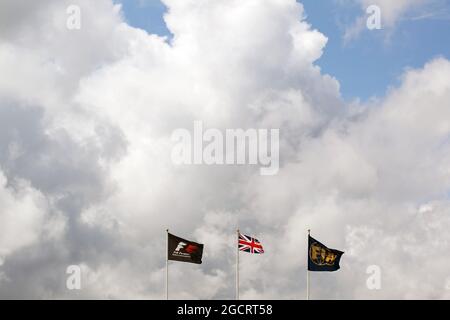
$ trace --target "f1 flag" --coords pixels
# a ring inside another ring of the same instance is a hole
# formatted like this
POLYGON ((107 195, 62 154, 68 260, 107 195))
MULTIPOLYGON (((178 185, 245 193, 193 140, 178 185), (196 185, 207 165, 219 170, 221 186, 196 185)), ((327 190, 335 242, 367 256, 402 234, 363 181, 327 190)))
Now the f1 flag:
POLYGON ((191 241, 183 239, 168 233, 168 260, 172 260, 177 261, 190 263, 201 264, 202 260, 203 249, 204 245, 191 241))
POLYGON ((263 247, 259 241, 255 238, 239 233, 238 246, 239 250, 242 251, 254 254, 263 254, 264 252, 263 247))
POLYGON ((344 253, 344 252, 337 250, 328 248, 324 245, 310 236, 309 235, 308 246, 308 271, 326 271, 330 272, 339 270, 340 268, 339 264, 341 257, 344 253))

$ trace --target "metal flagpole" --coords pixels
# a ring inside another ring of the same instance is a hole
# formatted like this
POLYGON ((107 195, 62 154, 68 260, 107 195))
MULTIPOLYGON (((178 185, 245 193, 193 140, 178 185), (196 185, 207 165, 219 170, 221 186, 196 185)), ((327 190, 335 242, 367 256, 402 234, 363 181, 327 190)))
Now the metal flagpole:
POLYGON ((239 300, 239 236, 240 232, 238 228, 237 230, 237 235, 236 252, 236 300, 239 300))
POLYGON ((307 273, 307 294, 306 299, 309 300, 310 298, 310 273, 308 265, 309 263, 309 243, 310 229, 308 229, 308 237, 307 254, 307 267, 306 265, 307 273))
POLYGON ((169 229, 166 229, 166 268, 166 300, 169 300, 169 229))

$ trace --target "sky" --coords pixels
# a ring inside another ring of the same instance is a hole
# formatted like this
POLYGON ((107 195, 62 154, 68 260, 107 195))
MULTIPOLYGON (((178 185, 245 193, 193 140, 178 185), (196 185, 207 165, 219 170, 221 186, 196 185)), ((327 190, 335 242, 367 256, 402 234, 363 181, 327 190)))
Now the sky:
MULTIPOLYGON (((324 72, 338 78, 341 85, 341 93, 346 100, 360 99, 364 101, 384 95, 388 87, 397 85, 402 74, 407 68, 418 68, 427 62, 430 57, 444 56, 448 58, 450 54, 450 42, 440 39, 447 39, 450 26, 449 0, 434 1, 425 6, 406 11, 396 19, 394 27, 387 23, 379 30, 365 31, 363 35, 349 41, 345 39, 346 30, 354 23, 356 17, 362 17, 365 12, 364 7, 358 1, 346 0, 336 0, 324 1, 306 0, 301 2, 304 7, 308 22, 315 28, 327 36, 328 42, 323 55, 316 63, 324 72)), ((126 20, 132 25, 162 36, 172 37, 166 26, 163 18, 168 9, 158 0, 122 0, 117 2, 122 4, 126 20)))
POLYGON ((306 295, 307 229, 320 242, 344 252, 339 272, 310 274, 312 299, 450 299, 449 251, 450 247, 450 77, 448 0, 338 0, 329 2, 282 0, 169 0, 157 1, 67 0, 3 0, 0 7, 0 298, 55 299, 164 299, 166 228, 178 236, 205 244, 202 265, 170 263, 170 294, 172 299, 230 299, 234 298, 235 229, 259 238, 266 252, 259 256, 240 254, 240 293, 242 299, 303 299, 306 295), (173 161, 174 131, 192 132, 197 121, 218 133, 230 129, 279 130, 279 169, 274 175, 262 176, 257 165, 178 165, 173 161), (374 3, 381 9, 382 29, 370 31, 365 26, 365 9, 374 3), (73 266, 80 269, 81 288, 70 288, 67 284, 73 266), (376 289, 368 284, 375 275, 380 281, 376 289))

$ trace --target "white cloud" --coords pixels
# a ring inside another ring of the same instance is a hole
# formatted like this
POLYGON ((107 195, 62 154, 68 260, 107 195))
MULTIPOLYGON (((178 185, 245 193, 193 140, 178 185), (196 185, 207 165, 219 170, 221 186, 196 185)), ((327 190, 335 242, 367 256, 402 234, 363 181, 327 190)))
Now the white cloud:
MULTIPOLYGON (((1 9, 8 9, 9 17, 26 13, 27 23, 19 26, 15 19, 4 22, 0 33, 0 65, 3 71, 0 77, 0 165, 9 181, 27 181, 33 201, 14 203, 11 207, 31 203, 21 211, 33 217, 18 225, 33 235, 24 243, 9 240, 0 273, 9 280, 0 287, 1 297, 78 298, 162 298, 164 290, 165 230, 206 243, 203 266, 171 264, 172 298, 231 298, 234 291, 234 245, 232 238, 237 225, 262 240, 267 253, 261 257, 242 256, 242 296, 246 298, 304 298, 306 230, 309 226, 317 238, 332 246, 346 250, 339 273, 313 276, 313 297, 332 298, 448 298, 443 284, 448 275, 442 265, 429 262, 428 248, 442 252, 448 251, 449 138, 450 62, 443 58, 432 61, 422 69, 406 71, 401 85, 374 105, 350 107, 341 100, 338 80, 323 74, 314 63, 321 56, 328 39, 305 22, 302 6, 294 1, 177 1, 167 0, 167 24, 174 36, 172 43, 125 24, 117 7, 109 1, 75 1, 82 9, 83 24, 79 32, 65 29, 66 1, 44 2, 40 11, 15 7, 11 1, 2 2, 1 9), (189 166, 176 168, 171 161, 171 132, 178 128, 191 128, 194 120, 202 120, 206 126, 220 128, 281 128, 281 170, 276 177, 262 177, 250 167, 189 166), (81 293, 66 291, 66 266, 79 263, 84 271, 81 293), (379 263, 383 271, 383 289, 377 293, 366 290, 366 266, 379 263), (36 235, 40 229, 51 230, 54 241, 36 235), (49 207, 38 210, 32 205, 43 197, 49 207), (423 282, 429 273, 443 279, 423 282), (418 267, 426 260, 427 269, 418 267)), ((16 199, 6 187, 9 199, 16 199)), ((18 223, 8 215, 8 223, 18 223)))
POLYGON ((47 206, 43 196, 24 182, 20 182, 16 189, 7 186, 7 181, 3 173, 0 170, 0 262, 0 266, 3 262, 5 257, 16 250, 35 243, 40 237, 46 222, 48 218, 46 210, 47 206))

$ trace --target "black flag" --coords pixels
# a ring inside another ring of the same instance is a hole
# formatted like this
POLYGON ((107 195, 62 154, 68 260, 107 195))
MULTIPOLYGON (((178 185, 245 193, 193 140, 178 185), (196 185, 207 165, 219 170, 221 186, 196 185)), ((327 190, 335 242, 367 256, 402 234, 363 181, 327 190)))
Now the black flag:
POLYGON ((183 239, 168 233, 168 260, 178 261, 198 264, 202 264, 202 259, 203 249, 204 245, 198 243, 183 239))
POLYGON ((310 236, 309 235, 308 244, 308 271, 336 271, 340 269, 339 263, 342 255, 344 252, 337 250, 328 248, 324 245, 310 236))

